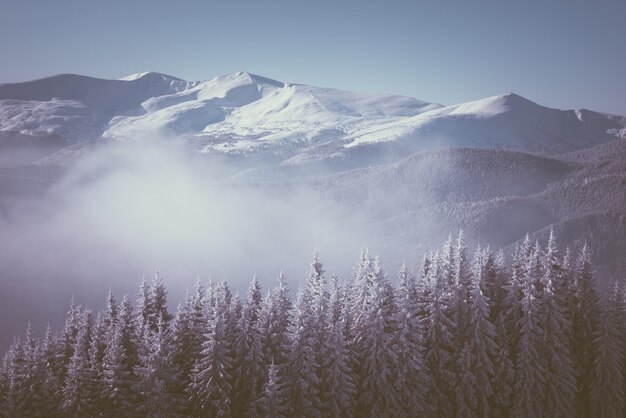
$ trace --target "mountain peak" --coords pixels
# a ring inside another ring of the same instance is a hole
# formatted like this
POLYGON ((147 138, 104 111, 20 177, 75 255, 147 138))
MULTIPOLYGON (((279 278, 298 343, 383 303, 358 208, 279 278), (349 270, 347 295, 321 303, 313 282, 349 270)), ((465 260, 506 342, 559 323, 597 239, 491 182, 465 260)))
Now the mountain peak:
POLYGON ((141 73, 136 73, 123 77, 119 78, 119 80, 126 81, 132 81, 140 79, 148 78, 165 79, 177 81, 185 81, 176 77, 161 73, 155 72, 139 72, 141 73))
POLYGON ((536 103, 518 94, 511 92, 503 94, 495 97, 499 97, 502 100, 509 103, 514 103, 530 105, 537 106, 541 106, 536 103))
POLYGON ((266 84, 278 87, 284 87, 285 83, 245 71, 239 71, 233 73, 227 74, 218 78, 228 79, 241 81, 258 84, 266 84))
POLYGON ((444 107, 441 113, 464 114, 495 115, 509 112, 513 110, 525 112, 532 111, 543 108, 542 106, 515 93, 506 93, 499 95, 491 96, 485 98, 448 107, 451 111, 446 111, 444 107))

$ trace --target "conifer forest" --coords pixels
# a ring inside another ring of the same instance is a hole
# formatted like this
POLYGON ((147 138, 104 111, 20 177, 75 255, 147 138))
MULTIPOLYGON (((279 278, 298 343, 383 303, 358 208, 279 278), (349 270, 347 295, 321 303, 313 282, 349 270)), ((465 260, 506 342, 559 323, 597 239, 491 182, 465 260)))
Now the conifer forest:
POLYGON ((624 417, 626 322, 625 291, 620 284, 598 287, 587 246, 577 253, 557 248, 554 233, 546 243, 523 241, 510 257, 486 248, 469 249, 461 234, 424 258, 420 266, 401 266, 397 272, 387 270, 367 251, 362 252, 348 281, 327 274, 316 252, 307 275, 293 294, 282 272, 274 288, 265 290, 254 276, 244 297, 233 293, 226 282, 197 283, 175 310, 169 307, 163 278, 157 273, 151 282, 142 280, 138 295, 118 297, 111 291, 101 313, 71 302, 63 330, 47 329, 44 336, 34 336, 30 324, 5 353, 0 374, 0 416, 7 417, 496 417, 624 417))

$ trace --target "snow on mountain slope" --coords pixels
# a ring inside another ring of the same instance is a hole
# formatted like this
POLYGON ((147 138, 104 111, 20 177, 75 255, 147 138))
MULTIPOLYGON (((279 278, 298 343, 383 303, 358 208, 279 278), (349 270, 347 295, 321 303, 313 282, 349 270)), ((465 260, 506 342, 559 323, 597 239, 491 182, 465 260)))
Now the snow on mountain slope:
POLYGON ((127 138, 143 134, 185 137, 197 148, 205 152, 226 152, 247 153, 278 146, 304 148, 317 140, 330 140, 343 137, 348 133, 381 123, 412 116, 440 106, 401 96, 361 94, 326 88, 320 88, 294 84, 287 84, 244 72, 239 72, 204 81, 191 88, 176 94, 149 99, 142 104, 146 114, 115 118, 103 136, 113 138, 127 138))
POLYGON ((130 75, 119 80, 107 80, 67 74, 26 82, 0 85, 0 131, 25 135, 55 134, 72 143, 99 138, 126 140, 136 138, 179 138, 199 152, 242 157, 259 156, 275 164, 298 165, 313 162, 334 163, 340 160, 351 160, 350 167, 374 163, 378 155, 405 155, 420 149, 441 146, 455 146, 511 149, 541 153, 561 153, 589 147, 625 136, 624 118, 583 110, 562 110, 546 108, 515 94, 508 94, 446 107, 403 96, 380 94, 366 94, 281 82, 245 72, 234 73, 203 81, 188 82, 168 75, 149 72, 130 75))
POLYGON ((623 128, 619 121, 610 119, 604 115, 584 109, 572 110, 553 109, 541 106, 518 95, 511 93, 452 106, 448 106, 398 121, 391 122, 371 129, 356 133, 345 146, 352 147, 379 142, 399 140, 410 141, 422 147, 445 146, 465 146, 485 148, 503 148, 542 153, 558 153, 585 148, 614 140, 619 136, 617 131, 623 128))
POLYGON ((111 118, 116 115, 131 114, 141 111, 140 104, 150 98, 173 94, 191 87, 193 83, 156 73, 144 73, 130 80, 106 80, 71 74, 64 74, 42 79, 12 84, 0 84, 0 131, 11 131, 26 134, 42 131, 61 135, 69 142, 77 142, 99 138, 106 129, 111 118))

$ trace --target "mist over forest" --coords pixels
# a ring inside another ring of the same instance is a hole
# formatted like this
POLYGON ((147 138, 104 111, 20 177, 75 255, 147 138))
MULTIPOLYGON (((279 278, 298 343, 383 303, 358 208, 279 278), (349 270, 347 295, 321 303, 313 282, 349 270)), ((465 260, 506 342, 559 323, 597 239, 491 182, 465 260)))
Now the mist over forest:
POLYGON ((0 375, 0 410, 9 416, 83 415, 296 416, 311 408, 323 416, 390 415, 534 416, 614 414, 622 410, 616 369, 624 354, 615 343, 623 331, 623 282, 626 269, 626 118, 583 109, 565 110, 544 107, 512 92, 448 106, 399 95, 359 93, 278 81, 239 71, 202 81, 187 81, 160 73, 138 73, 115 81, 68 74, 0 86, 0 350, 6 353, 0 375), (282 327, 278 337, 267 334, 274 325, 282 327), (167 399, 159 411, 151 409, 159 398, 167 399), (329 376, 325 358, 336 360, 329 376))

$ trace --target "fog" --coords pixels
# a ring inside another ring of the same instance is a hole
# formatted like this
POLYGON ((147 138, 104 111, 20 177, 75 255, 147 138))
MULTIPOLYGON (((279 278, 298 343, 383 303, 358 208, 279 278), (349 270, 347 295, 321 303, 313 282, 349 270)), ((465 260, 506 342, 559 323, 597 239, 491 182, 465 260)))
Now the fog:
POLYGON ((72 294, 77 302, 99 310, 109 289, 119 296, 129 292, 134 300, 142 276, 151 277, 157 269, 164 277, 169 290, 169 306, 172 311, 196 279, 228 280, 233 290, 243 294, 252 276, 257 273, 266 288, 273 286, 280 271, 284 270, 293 289, 305 277, 313 250, 318 250, 328 273, 337 273, 345 279, 363 247, 371 242, 371 237, 350 214, 333 207, 318 193, 305 186, 290 186, 287 194, 278 187, 262 187, 229 182, 223 174, 233 172, 233 167, 202 158, 171 141, 144 141, 118 142, 98 147, 90 147, 73 158, 61 176, 42 194, 11 202, 0 220, 0 267, 0 348, 5 348, 14 335, 22 334, 29 320, 39 333, 49 321, 55 330, 60 328, 72 294))

